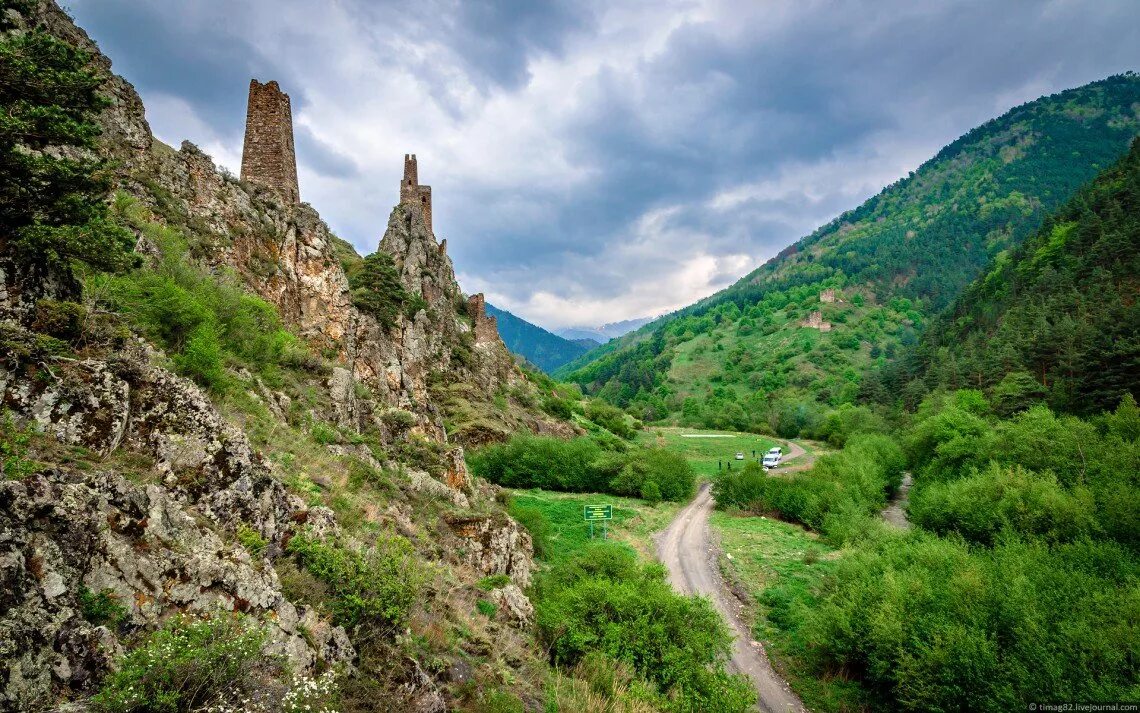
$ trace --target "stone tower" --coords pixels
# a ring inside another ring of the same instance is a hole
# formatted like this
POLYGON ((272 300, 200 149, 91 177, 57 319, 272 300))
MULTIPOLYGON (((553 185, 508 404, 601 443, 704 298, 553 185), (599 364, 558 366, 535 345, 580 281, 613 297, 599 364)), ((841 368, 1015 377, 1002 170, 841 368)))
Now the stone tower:
POLYGON ((269 188, 277 192, 284 202, 292 204, 300 202, 289 95, 281 92, 276 80, 263 84, 252 78, 249 90, 246 127, 241 168, 241 179, 269 188))
POLYGON ((400 191, 400 203, 418 205, 421 210, 425 224, 430 232, 432 228, 432 214, 431 187, 419 185, 417 160, 415 154, 405 154, 404 161, 404 173, 400 191))

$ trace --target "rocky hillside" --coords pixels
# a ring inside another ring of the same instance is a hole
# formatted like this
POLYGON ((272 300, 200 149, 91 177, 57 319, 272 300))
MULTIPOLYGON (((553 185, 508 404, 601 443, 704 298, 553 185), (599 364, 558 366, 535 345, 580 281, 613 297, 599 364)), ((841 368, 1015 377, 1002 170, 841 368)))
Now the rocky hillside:
POLYGON ((1027 103, 965 134, 903 179, 794 244, 729 289, 600 348, 564 367, 558 374, 646 419, 672 419, 694 424, 738 428, 775 428, 792 435, 805 412, 852 401, 860 397, 861 374, 887 363, 916 341, 926 322, 954 299, 998 252, 1016 247, 1086 182, 1121 156, 1140 129, 1140 76, 1127 73, 1027 103))
MULTIPOLYGON (((62 146, 9 150, 51 164, 95 152, 112 174, 110 221, 129 229, 137 255, 125 269, 32 260, 18 253, 15 233, 0 235, 0 437, 4 481, 0 485, 0 711, 47 709, 60 702, 93 700, 98 710, 143 710, 126 682, 138 660, 163 656, 162 640, 241 649, 246 690, 272 710, 302 695, 320 671, 336 672, 343 710, 407 709, 434 711, 505 686, 532 698, 544 665, 529 643, 530 536, 505 515, 492 490, 469 477, 461 445, 524 430, 570 434, 574 427, 536 411, 538 393, 517 367, 483 311, 481 296, 462 296, 449 258, 414 205, 393 209, 379 247, 397 271, 405 298, 395 319, 385 323, 356 307, 338 241, 311 206, 284 204, 272 193, 229 176, 189 142, 176 152, 152 138, 139 97, 59 7, 49 2, 4 2, 5 60, 66 64, 77 47, 101 77, 98 139, 91 149, 62 146), (491 616, 475 613, 476 598, 493 602, 491 616)), ((52 100, 29 89, 21 107, 52 100)))

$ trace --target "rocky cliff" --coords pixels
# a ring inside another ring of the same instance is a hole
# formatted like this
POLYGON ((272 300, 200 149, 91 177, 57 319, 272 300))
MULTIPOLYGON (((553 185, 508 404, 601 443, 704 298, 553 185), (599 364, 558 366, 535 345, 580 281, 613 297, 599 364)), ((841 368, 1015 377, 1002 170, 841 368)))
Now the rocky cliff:
MULTIPOLYGON (((410 616, 408 635, 458 619, 470 636, 496 638, 500 646, 477 648, 490 670, 504 664, 493 651, 512 651, 513 666, 525 660, 530 604, 523 593, 533 570, 529 535, 503 513, 490 487, 471 482, 459 443, 502 437, 517 428, 570 434, 572 427, 539 414, 534 391, 484 317, 470 315, 449 258, 415 205, 395 207, 378 248, 389 254, 416 306, 386 326, 355 307, 334 237, 311 205, 283 203, 271 192, 229 176, 189 142, 176 151, 154 140, 134 88, 110 72, 110 62, 53 2, 44 1, 27 14, 22 27, 38 26, 88 52, 106 74, 101 151, 114 160, 120 198, 188 245, 187 260, 218 277, 234 274, 248 291, 269 303, 309 354, 280 384, 231 365, 233 388, 220 396, 175 373, 171 358, 129 328, 129 315, 108 314, 95 297, 83 297, 81 334, 62 339, 44 334, 44 298, 76 299, 75 286, 30 280, 6 266, 0 298, 0 394, 6 437, 27 447, 5 449, 29 471, 0 483, 0 711, 40 708, 90 695, 130 643, 178 613, 243 612, 268 626, 267 653, 283 655, 297 673, 335 667, 348 676, 385 682, 392 705, 442 711, 448 699, 446 670, 426 669, 399 639, 341 627, 320 598, 331 596, 329 586, 283 586, 279 569, 298 570, 288 544, 300 534, 366 553, 381 532, 406 541, 433 577, 410 616), (465 622, 479 578, 504 574, 490 596, 501 605, 494 622, 465 622), (114 623, 94 621, 83 603, 91 591, 115 601, 125 614, 114 623), (114 324, 109 338, 91 336, 95 324, 114 324)), ((139 229, 136 251, 152 264, 163 259, 164 246, 139 229)))

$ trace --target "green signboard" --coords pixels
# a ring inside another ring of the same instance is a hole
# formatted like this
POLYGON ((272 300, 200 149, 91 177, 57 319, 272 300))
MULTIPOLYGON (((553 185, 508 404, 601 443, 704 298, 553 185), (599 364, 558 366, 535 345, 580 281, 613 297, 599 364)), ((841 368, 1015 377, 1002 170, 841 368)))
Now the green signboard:
POLYGON ((598 521, 603 521, 612 519, 612 505, 607 504, 603 505, 584 505, 584 519, 591 522, 598 521))

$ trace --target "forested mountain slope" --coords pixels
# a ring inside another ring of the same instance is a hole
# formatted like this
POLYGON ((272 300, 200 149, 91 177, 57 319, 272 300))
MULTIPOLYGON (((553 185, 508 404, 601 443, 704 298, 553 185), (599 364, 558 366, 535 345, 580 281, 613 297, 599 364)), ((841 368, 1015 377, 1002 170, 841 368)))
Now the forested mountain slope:
POLYGON ((882 387, 870 380, 878 400, 889 400, 901 394, 913 399, 929 388, 990 388, 996 407, 1010 413, 1046 397, 1055 410, 1085 414, 1113 409, 1124 394, 1140 385, 1140 219, 1140 141, 1134 141, 1130 152, 1081 191, 1017 248, 1002 252, 944 315, 934 321, 911 358, 894 373, 888 373, 882 387), (919 376, 923 383, 907 385, 919 376))
POLYGON ((858 398, 862 375, 870 366, 886 364, 903 346, 914 344, 928 319, 951 302, 994 256, 1018 245, 1083 184, 1117 160, 1140 129, 1140 78, 1131 72, 1027 103, 965 134, 908 176, 790 247, 728 289, 612 343, 563 368, 558 374, 648 420, 665 418, 724 427, 777 426, 818 402, 837 404, 858 398))
POLYGON ((487 304, 486 312, 497 319, 499 333, 508 350, 534 364, 545 371, 550 372, 589 350, 589 347, 576 341, 569 340, 552 333, 509 312, 487 304))

